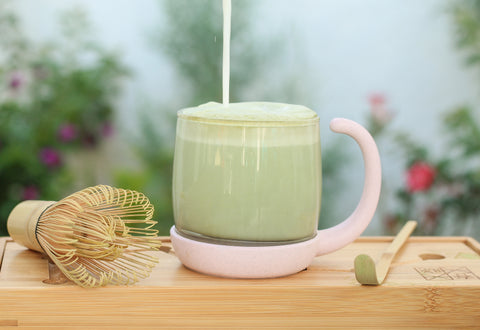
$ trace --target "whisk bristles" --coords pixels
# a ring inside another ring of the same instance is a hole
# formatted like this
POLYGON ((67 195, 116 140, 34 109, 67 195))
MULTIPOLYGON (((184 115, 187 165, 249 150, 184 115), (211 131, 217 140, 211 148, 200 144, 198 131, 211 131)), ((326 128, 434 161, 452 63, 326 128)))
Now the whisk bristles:
POLYGON ((157 237, 158 231, 153 227, 157 222, 152 220, 154 208, 146 196, 141 193, 135 191, 116 188, 104 185, 99 185, 94 187, 87 188, 63 199, 44 210, 38 220, 35 231, 36 239, 44 251, 68 278, 82 287, 94 287, 110 284, 123 285, 135 283, 140 279, 146 278, 158 261, 149 251, 157 249, 161 244, 157 237))

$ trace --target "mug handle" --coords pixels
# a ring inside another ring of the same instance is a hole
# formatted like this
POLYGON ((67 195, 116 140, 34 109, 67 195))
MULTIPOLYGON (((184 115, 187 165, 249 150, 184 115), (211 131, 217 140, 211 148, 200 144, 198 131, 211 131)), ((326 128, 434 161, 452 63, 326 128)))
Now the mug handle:
POLYGON ((317 234, 317 242, 316 256, 329 253, 339 249, 354 241, 358 237, 362 234, 372 219, 378 204, 381 187, 381 162, 377 146, 373 138, 367 130, 362 126, 354 121, 342 118, 335 118, 330 123, 330 129, 334 132, 348 135, 354 139, 359 145, 363 155, 365 170, 364 186, 361 198, 356 208, 349 217, 339 224, 327 229, 319 230, 317 234))

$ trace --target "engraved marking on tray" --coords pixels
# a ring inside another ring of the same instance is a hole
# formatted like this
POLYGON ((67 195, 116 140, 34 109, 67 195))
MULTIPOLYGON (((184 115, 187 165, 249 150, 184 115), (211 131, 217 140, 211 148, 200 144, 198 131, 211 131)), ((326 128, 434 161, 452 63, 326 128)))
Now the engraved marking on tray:
POLYGON ((435 281, 458 280, 479 280, 480 277, 478 276, 466 267, 417 267, 413 268, 427 281, 435 281))

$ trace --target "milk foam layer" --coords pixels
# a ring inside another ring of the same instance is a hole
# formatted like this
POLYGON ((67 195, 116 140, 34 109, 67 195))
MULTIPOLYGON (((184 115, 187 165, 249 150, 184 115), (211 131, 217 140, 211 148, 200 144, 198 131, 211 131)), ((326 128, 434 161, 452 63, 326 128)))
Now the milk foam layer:
POLYGON ((304 106, 280 103, 266 102, 251 102, 231 103, 227 105, 214 102, 210 102, 199 106, 184 109, 180 111, 179 116, 184 116, 201 119, 236 121, 245 121, 278 122, 287 121, 289 122, 306 121, 318 118, 317 114, 313 111, 304 106))
POLYGON ((302 145, 319 143, 319 132, 318 117, 315 112, 303 106, 278 103, 262 102, 254 102, 234 103, 227 106, 218 103, 210 102, 197 107, 184 109, 178 112, 177 133, 177 138, 205 144, 261 148, 269 146, 281 146, 302 145))

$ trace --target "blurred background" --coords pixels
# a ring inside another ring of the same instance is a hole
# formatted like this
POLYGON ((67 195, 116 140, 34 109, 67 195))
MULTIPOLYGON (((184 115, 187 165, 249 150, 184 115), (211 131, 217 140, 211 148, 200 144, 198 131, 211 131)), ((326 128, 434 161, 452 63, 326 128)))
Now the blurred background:
MULTIPOLYGON (((408 219, 419 220, 418 235, 469 235, 480 239, 480 0, 363 0, 262 0, 258 1, 232 0, 231 102, 259 100, 303 104, 316 111, 321 119, 322 159, 324 181, 320 229, 338 223, 352 212, 362 191, 363 167, 360 152, 352 140, 328 131, 329 121, 335 117, 347 117, 365 125, 375 137, 382 157, 383 187, 379 208, 365 235, 393 234, 408 219)), ((6 235, 6 220, 11 209, 24 199, 59 199, 84 187, 102 183, 144 192, 155 204, 155 216, 161 234, 166 235, 173 222, 171 203, 171 179, 176 113, 179 109, 221 99, 222 0, 42 0, 0 0, 0 235, 6 235)))

